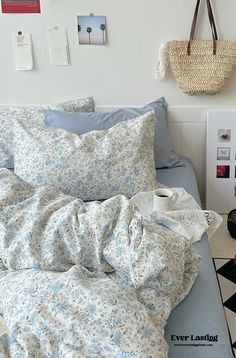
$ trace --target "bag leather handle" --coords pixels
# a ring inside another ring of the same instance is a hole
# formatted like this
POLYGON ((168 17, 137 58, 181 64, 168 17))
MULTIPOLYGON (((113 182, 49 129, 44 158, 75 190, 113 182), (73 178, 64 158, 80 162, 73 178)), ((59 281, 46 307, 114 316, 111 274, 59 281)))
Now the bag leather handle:
MULTIPOLYGON (((208 16, 212 32, 213 44, 213 55, 216 55, 216 41, 218 40, 218 36, 216 26, 214 17, 210 0, 206 0, 207 8, 208 12, 208 16)), ((197 1, 193 17, 191 28, 189 40, 187 48, 187 54, 190 55, 191 43, 191 41, 193 41, 195 33, 198 15, 199 9, 200 4, 201 0, 197 0, 197 1)))

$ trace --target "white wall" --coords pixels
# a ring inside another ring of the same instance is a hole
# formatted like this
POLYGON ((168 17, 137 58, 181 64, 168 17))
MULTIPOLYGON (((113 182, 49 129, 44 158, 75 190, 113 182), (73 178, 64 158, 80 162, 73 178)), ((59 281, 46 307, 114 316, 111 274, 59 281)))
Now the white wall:
MULTIPOLYGON (((0 103, 36 103, 44 101, 52 101, 91 94, 95 97, 97 105, 109 105, 142 104, 164 94, 170 105, 183 105, 204 106, 224 104, 232 105, 236 92, 236 71, 223 93, 213 97, 191 98, 181 93, 172 79, 162 83, 154 80, 154 72, 158 48, 162 42, 172 39, 186 39, 189 31, 195 0, 150 0, 144 1, 138 0, 78 0, 41 0, 42 14, 1 14, 0 19, 1 28, 0 73, 0 103), (106 15, 107 19, 109 45, 105 46, 79 46, 76 29, 76 14, 88 15, 91 11, 96 15, 106 15), (11 33, 19 30, 32 32, 36 66, 34 71, 26 72, 18 72, 14 70, 12 58, 11 41, 11 33), (64 25, 68 30, 72 67, 51 67, 50 62, 47 39, 47 26, 64 25)), ((212 0, 219 26, 219 31, 223 38, 232 39, 236 38, 236 23, 235 19, 236 7, 236 0, 212 0)), ((199 31, 207 38, 211 35, 204 13, 203 20, 203 31, 199 31)))
MULTIPOLYGON (((173 39, 187 39, 190 27, 195 1, 183 0, 119 0, 41 0, 42 14, 0 14, 1 33, 0 66, 0 104, 54 102, 70 98, 89 95, 93 96, 98 106, 142 105, 163 95, 171 106, 199 108, 199 115, 206 115, 202 109, 207 107, 214 108, 234 106, 236 95, 236 70, 223 92, 215 96, 191 97, 184 95, 177 87, 176 83, 170 75, 164 83, 154 80, 154 73, 158 49, 161 43, 173 39), (108 35, 108 46, 78 46, 76 15, 87 15, 92 12, 96 15, 105 15, 107 19, 108 35), (18 72, 14 70, 11 45, 11 34, 19 30, 32 32, 36 68, 32 71, 18 72), (51 67, 48 48, 47 27, 56 25, 67 27, 68 33, 72 67, 51 67)), ((235 19, 236 7, 236 0, 212 0, 220 37, 226 39, 236 39, 236 23, 235 19)), ((198 176, 204 197, 204 180, 201 179, 204 174, 204 158, 196 158, 197 149, 192 146, 193 160, 198 172, 198 176)), ((202 10, 206 8, 201 6, 202 21, 202 29, 198 31, 199 37, 210 39, 210 30, 207 20, 207 16, 202 10)), ((200 144, 205 138, 201 130, 199 134, 200 144)), ((175 117, 172 112, 171 121, 175 117)), ((204 121, 199 117, 200 122, 204 121)))

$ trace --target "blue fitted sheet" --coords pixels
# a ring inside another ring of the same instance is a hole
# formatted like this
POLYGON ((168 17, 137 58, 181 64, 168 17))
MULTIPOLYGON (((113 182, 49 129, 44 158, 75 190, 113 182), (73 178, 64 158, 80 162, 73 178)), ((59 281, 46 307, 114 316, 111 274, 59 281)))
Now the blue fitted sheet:
MULTIPOLYGON (((200 242, 195 243, 194 247, 202 257, 202 262, 198 277, 190 293, 172 312, 169 318, 165 331, 165 337, 169 345, 169 358, 232 358, 233 356, 224 312, 217 280, 211 256, 210 249, 206 233, 200 242), (211 336, 218 336, 218 342, 210 342, 207 340, 196 341, 196 336, 204 336, 208 334, 211 336), (189 336, 186 340, 180 341, 171 339, 171 335, 180 336, 189 336), (212 346, 200 346, 196 344, 212 344, 212 346), (187 344, 179 346, 175 346, 176 343, 187 344)), ((187 166, 168 169, 161 169, 157 170, 157 180, 171 187, 184 187, 200 204, 200 199, 194 172, 191 162, 187 158, 182 158, 187 166)))

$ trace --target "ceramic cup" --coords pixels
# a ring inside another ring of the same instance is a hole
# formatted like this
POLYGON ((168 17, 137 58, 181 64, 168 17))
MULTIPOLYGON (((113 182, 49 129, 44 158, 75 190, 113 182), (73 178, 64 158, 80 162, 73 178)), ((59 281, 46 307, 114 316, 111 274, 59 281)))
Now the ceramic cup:
POLYGON ((172 206, 176 198, 176 194, 174 194, 171 190, 163 188, 160 188, 153 191, 153 211, 160 212, 164 212, 172 209, 172 206))

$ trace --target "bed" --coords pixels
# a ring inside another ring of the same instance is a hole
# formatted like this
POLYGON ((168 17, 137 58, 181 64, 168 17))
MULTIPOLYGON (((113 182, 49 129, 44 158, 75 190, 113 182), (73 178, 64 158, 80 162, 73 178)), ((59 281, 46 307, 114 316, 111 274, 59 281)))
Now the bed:
MULTIPOLYGON (((169 346, 169 358, 207 358, 211 357, 218 358, 231 358, 233 355, 227 326, 225 316, 212 259, 207 236, 205 234, 201 241, 194 244, 194 246, 201 256, 203 260, 198 277, 189 295, 172 312, 167 323, 165 336, 169 346), (218 336, 218 342, 199 341, 188 339, 185 341, 178 341, 171 339, 171 335, 186 336, 204 336, 208 334, 214 336, 218 336), (203 344, 205 346, 189 346, 185 345, 179 346, 175 346, 176 343, 185 344, 203 344), (211 344, 211 347, 204 344, 211 344)), ((186 166, 168 169, 161 169, 157 170, 157 177, 159 181, 171 187, 184 187, 196 200, 200 205, 200 199, 194 172, 191 162, 187 158, 182 158, 186 166)))
POLYGON ((159 358, 172 358, 231 358, 232 354, 229 336, 208 242, 206 235, 193 246, 204 259, 198 273, 200 258, 193 250, 189 239, 160 225, 146 220, 128 198, 141 191, 151 191, 159 185, 156 180, 170 187, 183 187, 201 204, 193 168, 189 159, 179 157, 173 152, 167 128, 167 106, 164 97, 141 108, 125 108, 109 113, 83 112, 93 110, 93 102, 89 99, 71 102, 58 108, 28 109, 3 109, 0 119, 4 130, 0 131, 0 209, 0 309, 7 325, 5 333, 0 336, 0 356, 72 357, 159 358), (14 173, 9 170, 14 165, 14 173))

